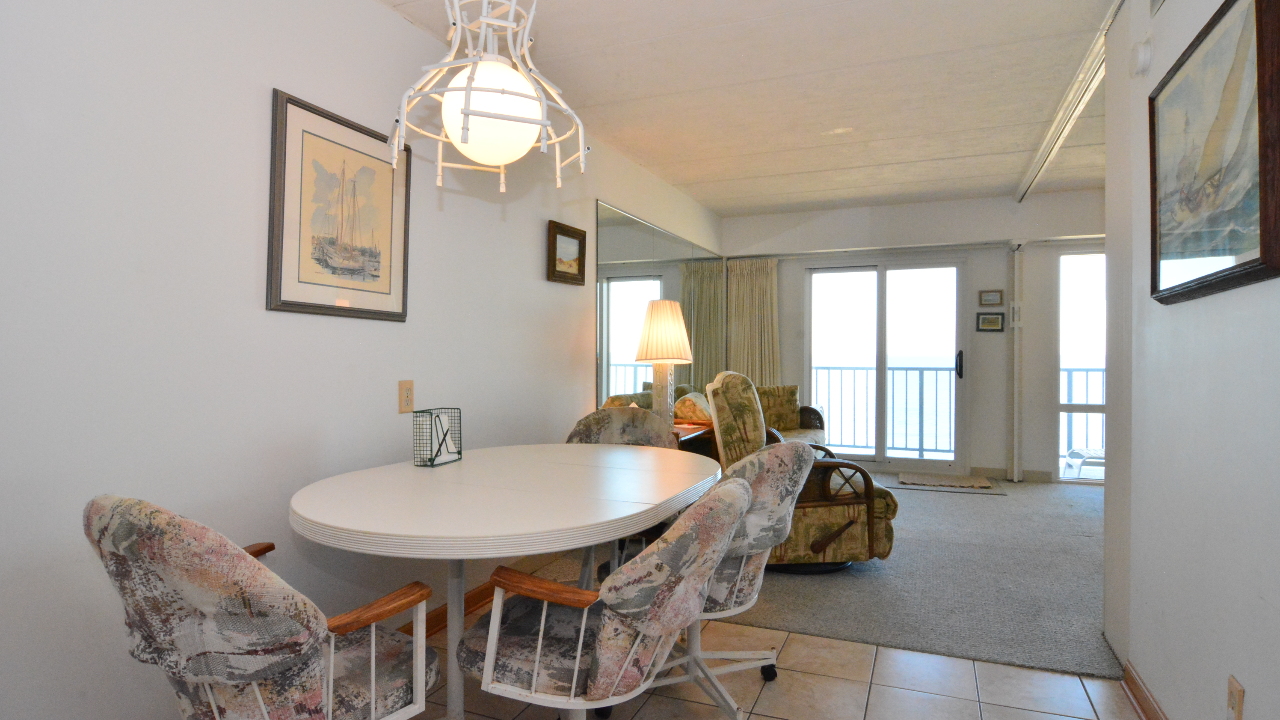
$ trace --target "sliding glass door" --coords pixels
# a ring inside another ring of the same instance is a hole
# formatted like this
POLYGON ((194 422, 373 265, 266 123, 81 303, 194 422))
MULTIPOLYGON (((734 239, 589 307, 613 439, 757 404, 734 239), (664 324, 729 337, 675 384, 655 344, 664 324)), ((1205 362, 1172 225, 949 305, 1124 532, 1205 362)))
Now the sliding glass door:
POLYGON ((879 432, 878 387, 879 272, 873 268, 815 272, 811 279, 811 318, 810 341, 811 377, 811 402, 823 411, 826 424, 827 444, 836 447, 837 452, 864 457, 874 457, 877 453, 879 432))
POLYGON ((954 266, 919 268, 844 268, 813 270, 810 279, 810 401, 825 413, 828 445, 840 454, 879 462, 892 457, 897 465, 952 465, 956 460, 957 376, 957 311, 958 269, 954 266))
POLYGON ((885 453, 888 457, 955 461, 955 421, 957 353, 956 338, 957 269, 952 267, 891 270, 887 272, 887 331, 886 354, 888 397, 885 453))

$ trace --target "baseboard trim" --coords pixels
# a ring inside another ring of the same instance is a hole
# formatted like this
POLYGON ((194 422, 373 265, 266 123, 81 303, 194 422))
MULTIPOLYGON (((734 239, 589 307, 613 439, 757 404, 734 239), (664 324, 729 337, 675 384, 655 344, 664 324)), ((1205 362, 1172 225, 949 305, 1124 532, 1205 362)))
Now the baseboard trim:
POLYGON ((969 474, 975 476, 988 478, 1002 481, 1007 480, 1008 474, 1006 468, 996 468, 972 467, 969 474))
POLYGON ((1167 716, 1138 674, 1130 662, 1126 662, 1123 667, 1123 678, 1122 685, 1131 703, 1142 720, 1168 720, 1167 716))
POLYGON ((1054 473, 1049 471, 1023 470, 1022 477, 1023 482, 1034 483, 1049 483, 1054 482, 1054 473))

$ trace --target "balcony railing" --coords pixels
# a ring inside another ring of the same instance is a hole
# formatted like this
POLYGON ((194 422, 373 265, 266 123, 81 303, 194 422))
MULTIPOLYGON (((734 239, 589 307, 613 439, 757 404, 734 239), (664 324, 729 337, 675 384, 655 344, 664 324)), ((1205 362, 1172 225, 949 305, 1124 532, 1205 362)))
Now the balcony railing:
POLYGON ((641 392, 644 382, 652 382, 653 372, 651 364, 635 363, 610 363, 609 372, 608 395, 627 394, 641 392))
MULTIPOLYGON (((1105 414, 1093 408, 1080 412, 1070 412, 1064 407, 1061 414, 1060 431, 1060 458, 1065 460, 1070 450, 1105 450, 1105 414)), ((1105 368, 1061 368, 1060 373, 1060 405, 1105 405, 1105 368)))
POLYGON ((1060 373, 1060 404, 1086 404, 1101 405, 1105 404, 1105 368, 1061 368, 1060 373))
MULTIPOLYGON (((950 368, 895 367, 887 369, 888 396, 886 406, 886 451, 889 456, 946 459, 954 457, 955 371, 950 368)), ((813 368, 812 401, 823 409, 826 421, 828 444, 853 449, 856 453, 875 454, 876 394, 876 367, 819 366, 813 368)))

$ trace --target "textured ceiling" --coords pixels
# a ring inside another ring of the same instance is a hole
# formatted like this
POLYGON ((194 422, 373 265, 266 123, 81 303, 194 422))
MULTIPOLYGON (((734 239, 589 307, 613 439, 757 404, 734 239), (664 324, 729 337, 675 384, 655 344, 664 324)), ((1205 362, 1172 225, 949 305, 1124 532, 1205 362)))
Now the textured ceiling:
MULTIPOLYGON (((560 87, 592 137, 599 137, 722 216, 1012 194, 1031 162, 1059 104, 1105 16, 1112 0, 1021 0, 1006 2, 983 0, 692 0, 540 0, 533 28, 533 57, 540 70, 560 87)), ((1088 106, 1034 192, 1102 187, 1104 163, 1101 91, 1088 106)), ((382 0, 411 21, 442 39, 447 28, 443 0, 382 0)))

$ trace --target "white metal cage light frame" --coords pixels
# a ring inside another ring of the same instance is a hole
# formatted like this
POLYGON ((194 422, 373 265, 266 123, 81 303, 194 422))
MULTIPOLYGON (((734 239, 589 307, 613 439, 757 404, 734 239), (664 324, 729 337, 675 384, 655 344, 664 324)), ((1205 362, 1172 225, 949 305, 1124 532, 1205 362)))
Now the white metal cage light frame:
POLYGON ((429 98, 443 104, 444 92, 463 92, 461 144, 470 141, 470 117, 481 117, 540 126, 537 145, 543 154, 554 147, 556 187, 562 187, 562 169, 576 160, 580 173, 585 173, 585 156, 589 152, 582 123, 561 97, 562 91, 538 72, 528 52, 533 40, 530 36, 530 26, 537 8, 537 0, 526 13, 517 0, 444 0, 451 29, 448 35, 449 51, 440 62, 423 67, 424 76, 403 95, 395 125, 389 139, 393 166, 404 147, 408 129, 437 141, 436 186, 443 186, 443 168, 469 169, 498 173, 500 192, 506 191, 506 165, 492 166, 445 161, 443 147, 451 141, 443 128, 434 131, 415 126, 407 116, 421 100, 429 98), (477 92, 510 95, 538 101, 541 117, 529 118, 472 109, 472 95, 477 92), (534 95, 504 89, 476 86, 474 82, 477 66, 484 61, 508 63, 529 83, 534 95), (450 69, 470 67, 466 84, 456 88, 448 86, 450 69), (571 126, 560 134, 550 121, 549 110, 558 111, 571 121, 571 126), (563 159, 562 143, 577 135, 577 151, 563 159), (500 47, 504 41, 510 58, 501 56, 500 47), (465 58, 458 58, 465 37, 465 58), (476 19, 469 18, 468 10, 478 10, 476 19))

